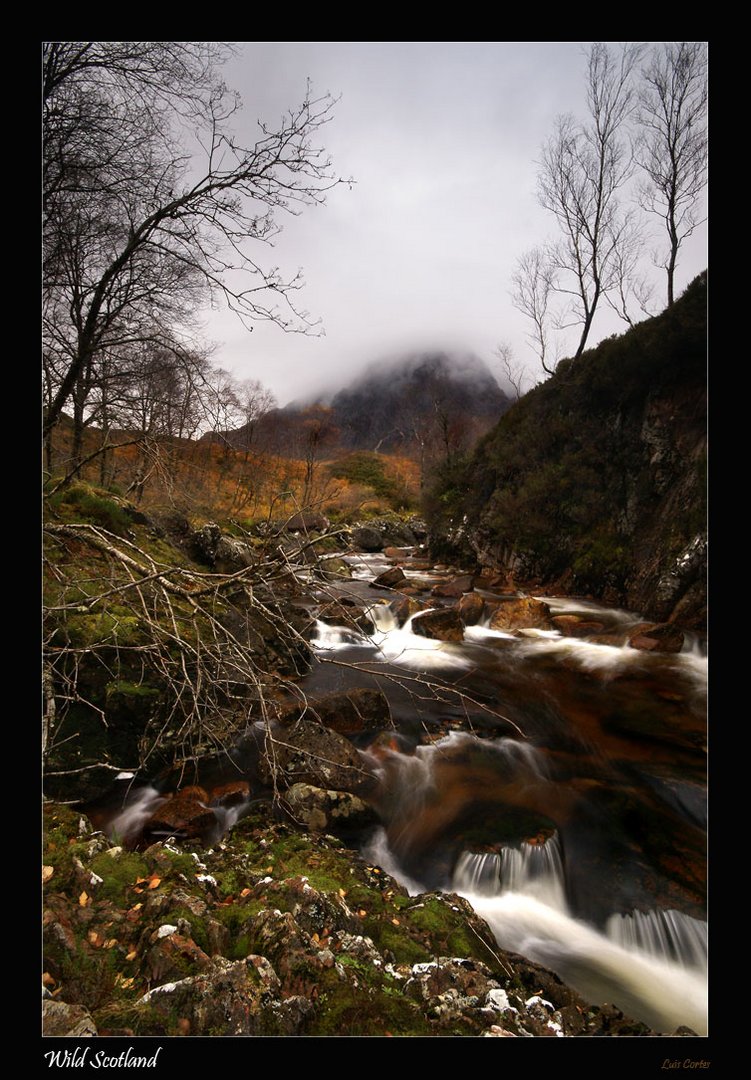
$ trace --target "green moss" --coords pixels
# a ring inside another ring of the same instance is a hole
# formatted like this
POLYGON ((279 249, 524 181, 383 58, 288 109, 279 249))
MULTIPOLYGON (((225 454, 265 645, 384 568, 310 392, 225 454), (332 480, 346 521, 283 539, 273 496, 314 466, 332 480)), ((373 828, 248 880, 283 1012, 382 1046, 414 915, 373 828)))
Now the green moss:
POLYGON ((104 852, 95 857, 91 864, 91 870, 103 879, 97 894, 98 898, 107 899, 119 904, 124 904, 136 895, 131 891, 139 878, 149 877, 150 869, 144 858, 137 853, 121 851, 118 855, 114 856, 104 852))

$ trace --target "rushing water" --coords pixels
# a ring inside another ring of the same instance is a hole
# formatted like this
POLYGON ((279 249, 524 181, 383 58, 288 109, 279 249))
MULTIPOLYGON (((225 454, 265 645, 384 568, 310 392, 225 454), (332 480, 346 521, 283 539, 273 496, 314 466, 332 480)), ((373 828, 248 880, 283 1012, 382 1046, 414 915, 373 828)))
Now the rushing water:
MULTIPOLYGON (((693 640, 678 654, 650 654, 630 648, 626 636, 639 617, 590 602, 545 596, 553 614, 578 614, 603 624, 601 640, 567 637, 556 631, 503 632, 481 625, 466 628, 462 643, 445 643, 415 635, 409 620, 400 628, 391 608, 364 585, 367 576, 384 568, 382 558, 359 557, 353 589, 360 599, 369 598, 373 633, 318 623, 314 645, 319 662, 306 683, 310 694, 364 683, 380 686, 388 696, 402 738, 391 746, 378 741, 364 750, 380 781, 374 800, 384 825, 368 842, 364 853, 415 892, 436 887, 462 893, 488 922, 502 946, 553 969, 588 1000, 610 1002, 662 1032, 685 1024, 703 1035, 707 1031, 705 884, 705 718, 706 658, 693 640)), ((408 574, 418 585, 426 575, 408 574)))
MULTIPOLYGON (((591 1002, 610 1002, 658 1030, 669 1032, 683 1024, 702 1034, 707 1029, 705 872, 706 786, 706 658, 694 640, 679 654, 644 653, 628 646, 628 633, 639 617, 590 602, 546 596, 553 614, 578 614, 600 625, 602 632, 587 638, 567 637, 556 631, 497 632, 484 623, 466 628, 462 642, 442 642, 415 634, 410 618, 401 626, 387 594, 372 589, 370 579, 390 565, 383 556, 350 556, 354 578, 345 586, 330 587, 325 598, 342 595, 366 608, 371 633, 356 625, 315 624, 313 668, 301 685, 309 700, 332 691, 364 686, 380 687, 387 696, 396 731, 361 736, 360 749, 378 781, 371 798, 383 825, 363 840, 363 853, 414 892, 437 888, 463 894, 490 925, 501 946, 552 969, 591 1002)), ((107 828, 123 842, 132 841, 165 798, 154 786, 134 786, 107 828)), ((241 803, 215 807, 217 837, 245 811, 241 803)), ((410 570, 408 561, 404 571, 429 604, 429 590, 441 573, 410 570)), ((132 778, 119 782, 130 790, 132 778)))

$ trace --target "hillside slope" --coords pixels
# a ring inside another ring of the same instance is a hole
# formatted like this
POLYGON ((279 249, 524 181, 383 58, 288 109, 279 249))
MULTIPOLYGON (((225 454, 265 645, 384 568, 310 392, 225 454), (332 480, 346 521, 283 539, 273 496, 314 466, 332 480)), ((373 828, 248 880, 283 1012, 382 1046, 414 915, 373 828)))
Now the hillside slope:
POLYGON ((706 526, 705 503, 706 421, 706 274, 701 274, 669 310, 588 351, 577 360, 564 360, 553 377, 520 400, 482 441, 469 459, 444 471, 427 508, 437 550, 471 551, 480 563, 507 571, 516 581, 558 587, 564 591, 591 594, 643 613, 647 617, 699 628, 704 624, 706 605, 706 526))

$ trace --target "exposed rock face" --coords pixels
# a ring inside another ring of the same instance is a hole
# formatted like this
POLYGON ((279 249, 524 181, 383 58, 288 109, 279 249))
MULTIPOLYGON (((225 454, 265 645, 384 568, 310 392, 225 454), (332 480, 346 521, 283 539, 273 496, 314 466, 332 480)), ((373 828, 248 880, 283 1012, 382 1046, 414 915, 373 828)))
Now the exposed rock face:
POLYGON ((474 625, 480 622, 484 615, 485 605, 482 597, 478 594, 474 592, 467 592, 462 596, 457 605, 457 610, 461 618, 465 625, 474 625))
MULTIPOLYGON (((308 714, 312 713, 328 730, 344 735, 359 734, 365 732, 376 732, 393 726, 389 703, 382 691, 365 688, 358 688, 351 690, 329 694, 309 702, 307 708, 308 714)), ((287 716, 286 723, 291 723, 301 710, 296 706, 287 716)))
POLYGON ((43 1032, 44 1036, 49 1037, 62 1036, 74 1038, 91 1037, 98 1034, 93 1020, 88 1010, 80 1005, 71 1004, 51 999, 45 999, 42 1008, 43 1032))
POLYGON ((458 642, 463 640, 464 632, 464 625, 460 616, 456 609, 431 610, 415 615, 412 620, 411 627, 414 633, 424 637, 433 638, 440 640, 458 642))
POLYGON ((553 377, 519 400, 482 442, 461 475, 452 474, 450 487, 434 498, 431 525, 431 548, 441 557, 462 555, 510 575, 517 583, 551 585, 568 576, 570 592, 593 596, 640 613, 656 622, 677 622, 689 629, 702 629, 705 623, 706 579, 705 451, 706 447, 706 275, 700 275, 663 315, 638 324, 619 338, 609 339, 575 359, 562 361, 553 377))

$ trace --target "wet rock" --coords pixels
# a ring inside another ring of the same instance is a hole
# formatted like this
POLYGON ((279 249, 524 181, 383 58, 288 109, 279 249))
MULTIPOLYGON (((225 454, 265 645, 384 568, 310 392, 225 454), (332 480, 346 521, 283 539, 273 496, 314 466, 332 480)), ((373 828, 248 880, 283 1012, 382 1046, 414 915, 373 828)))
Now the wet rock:
POLYGON ((378 575, 371 583, 371 588, 389 588, 393 589, 398 588, 402 585, 407 584, 408 580, 401 567, 393 567, 378 575))
POLYGON ((236 538, 227 536, 221 536, 216 544, 214 558, 214 567, 217 572, 231 574, 252 566, 257 563, 258 559, 250 545, 236 538))
POLYGON ((367 616, 365 608, 337 601, 332 601, 321 608, 317 619, 330 625, 347 626, 354 626, 366 633, 372 633, 374 628, 372 620, 367 616))
POLYGON ((80 1005, 75 1004, 71 1005, 55 999, 44 999, 42 1009, 43 1033, 44 1037, 68 1037, 75 1038, 96 1037, 98 1032, 93 1020, 87 1009, 80 1005))
POLYGON ((462 597, 466 593, 471 592, 474 587, 475 579, 473 575, 460 575, 448 581, 437 584, 431 590, 432 594, 439 597, 458 598, 462 597))
POLYGON ((399 626, 403 626, 406 621, 413 615, 418 613, 422 609, 423 605, 416 601, 412 596, 401 594, 390 601, 388 605, 396 618, 399 626))
POLYGON ((361 526, 356 528, 352 532, 352 543, 355 548, 366 553, 373 553, 381 551, 384 546, 384 538, 379 530, 370 526, 361 526))
POLYGON ((459 642, 463 640, 464 632, 464 625, 458 612, 454 609, 443 609, 420 613, 414 616, 411 626, 414 633, 425 637, 452 642, 459 642))
POLYGON ((162 839, 171 836, 194 839, 201 838, 216 825, 216 815, 208 806, 209 798, 207 793, 203 788, 192 786, 181 790, 156 810, 144 825, 143 834, 147 842, 162 839))
POLYGON ((310 511, 303 511, 294 515, 287 521, 286 526, 287 531, 292 532, 308 532, 313 531, 322 532, 329 528, 331 522, 321 513, 310 511))
POLYGON ((187 1021, 187 1033, 194 1035, 259 1036, 300 1034, 306 1017, 313 1009, 312 1003, 304 998, 294 996, 282 1001, 280 981, 266 957, 253 955, 237 962, 215 957, 208 972, 165 984, 148 992, 138 1003, 142 1010, 162 1015, 168 1023, 174 1016, 187 1021))
POLYGON ((212 788, 209 794, 209 806, 227 808, 240 805, 248 799, 251 791, 249 783, 243 779, 226 783, 212 788))
POLYGON ((481 621, 483 617, 485 606, 483 598, 477 592, 466 592, 460 599, 456 609, 465 625, 475 625, 481 621))
MULTIPOLYGON (((358 734, 364 732, 377 732, 394 726, 387 698, 382 691, 365 688, 359 688, 326 695, 309 703, 307 707, 328 730, 344 735, 358 734)), ((301 710, 296 706, 293 714, 288 714, 285 722, 290 723, 295 715, 299 716, 301 710)))
POLYGON ((629 638, 629 644, 633 648, 645 651, 676 653, 680 652, 684 643, 684 633, 673 624, 663 623, 665 624, 641 624, 633 630, 629 638))
POLYGON ((547 629, 552 629, 549 606, 543 602, 531 597, 519 597, 501 601, 491 617, 490 628, 498 630, 508 630, 528 628, 547 629))
POLYGON ((355 832, 378 821, 376 813, 359 798, 347 792, 325 790, 301 783, 296 783, 286 792, 285 801, 293 819, 312 832, 355 832))
POLYGON ((552 628, 559 630, 563 636, 582 638, 602 634, 606 628, 604 623, 574 615, 559 615, 551 618, 552 628))
POLYGON ((403 547, 388 546, 384 548, 383 553, 386 558, 398 560, 407 558, 410 554, 410 549, 403 547))
POLYGON ((258 768, 262 782, 271 785, 275 779, 285 787, 301 782, 326 789, 359 793, 372 782, 372 777, 356 748, 345 738, 309 717, 305 716, 286 724, 280 724, 267 744, 258 768))

